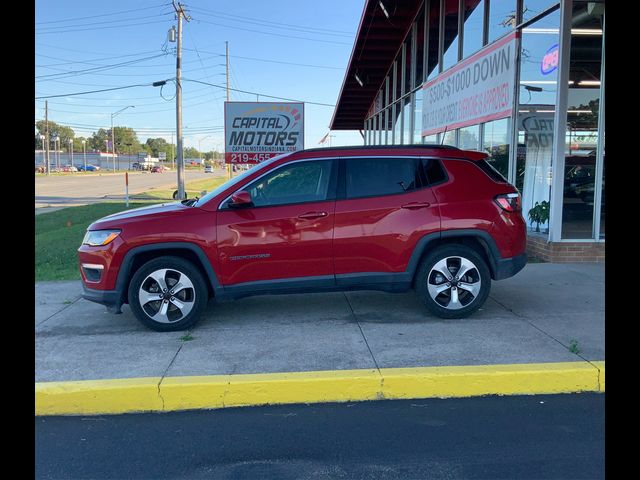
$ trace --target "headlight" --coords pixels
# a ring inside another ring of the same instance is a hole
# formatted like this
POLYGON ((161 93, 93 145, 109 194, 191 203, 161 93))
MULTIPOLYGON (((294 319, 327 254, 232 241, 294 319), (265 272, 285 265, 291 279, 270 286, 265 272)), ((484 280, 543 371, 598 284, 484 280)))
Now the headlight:
POLYGON ((93 231, 87 231, 84 238, 82 243, 91 246, 104 246, 108 244, 114 240, 119 234, 121 230, 97 230, 93 231))

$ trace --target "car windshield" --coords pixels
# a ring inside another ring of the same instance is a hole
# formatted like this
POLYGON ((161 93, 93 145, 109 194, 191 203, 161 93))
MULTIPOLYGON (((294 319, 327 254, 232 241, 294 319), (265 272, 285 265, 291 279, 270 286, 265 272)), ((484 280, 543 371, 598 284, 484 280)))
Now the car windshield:
POLYGON ((197 200, 198 201, 192 205, 195 207, 201 206, 228 188, 238 184, 248 176, 256 172, 264 169, 276 161, 286 155, 290 155, 290 153, 285 154, 279 155, 271 158, 258 164, 254 167, 233 178, 222 184, 213 190, 197 200))

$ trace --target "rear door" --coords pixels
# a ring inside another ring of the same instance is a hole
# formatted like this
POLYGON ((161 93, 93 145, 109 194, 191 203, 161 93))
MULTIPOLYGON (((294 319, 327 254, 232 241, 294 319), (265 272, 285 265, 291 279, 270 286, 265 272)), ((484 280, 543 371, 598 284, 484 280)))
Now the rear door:
POLYGON ((222 203, 217 216, 217 236, 222 282, 226 286, 249 282, 259 282, 267 288, 270 282, 287 280, 307 282, 316 281, 323 285, 334 285, 332 254, 332 243, 337 175, 337 159, 314 159, 294 162, 283 165, 258 178, 242 189, 251 194, 254 206, 236 209, 228 207, 228 201, 222 203))
MULTIPOLYGON (((430 161, 414 157, 355 157, 341 159, 341 178, 335 212, 334 243, 335 272, 338 284, 343 284, 362 273, 391 274, 404 272, 417 241, 424 235, 440 231, 440 216, 436 198, 428 183, 425 169, 430 161)), ((384 281, 385 275, 378 275, 384 281)))

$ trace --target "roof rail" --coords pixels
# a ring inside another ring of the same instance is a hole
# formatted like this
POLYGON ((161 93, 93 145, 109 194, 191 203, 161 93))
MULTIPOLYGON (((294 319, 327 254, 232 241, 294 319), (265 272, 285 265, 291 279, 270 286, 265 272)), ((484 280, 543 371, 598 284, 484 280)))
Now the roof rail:
POLYGON ((461 150, 457 147, 448 145, 432 144, 412 144, 408 145, 379 145, 347 146, 323 147, 306 149, 298 151, 299 152, 331 151, 340 150, 390 150, 413 149, 434 149, 461 150))

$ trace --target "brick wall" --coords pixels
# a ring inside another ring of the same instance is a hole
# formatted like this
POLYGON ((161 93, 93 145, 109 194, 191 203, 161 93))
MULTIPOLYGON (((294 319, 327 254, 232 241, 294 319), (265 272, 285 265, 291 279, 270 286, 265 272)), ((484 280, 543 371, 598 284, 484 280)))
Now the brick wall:
POLYGON ((584 262, 605 262, 605 246, 604 242, 547 242, 547 235, 542 235, 533 233, 529 233, 527 240, 527 254, 543 261, 557 263, 584 262))

